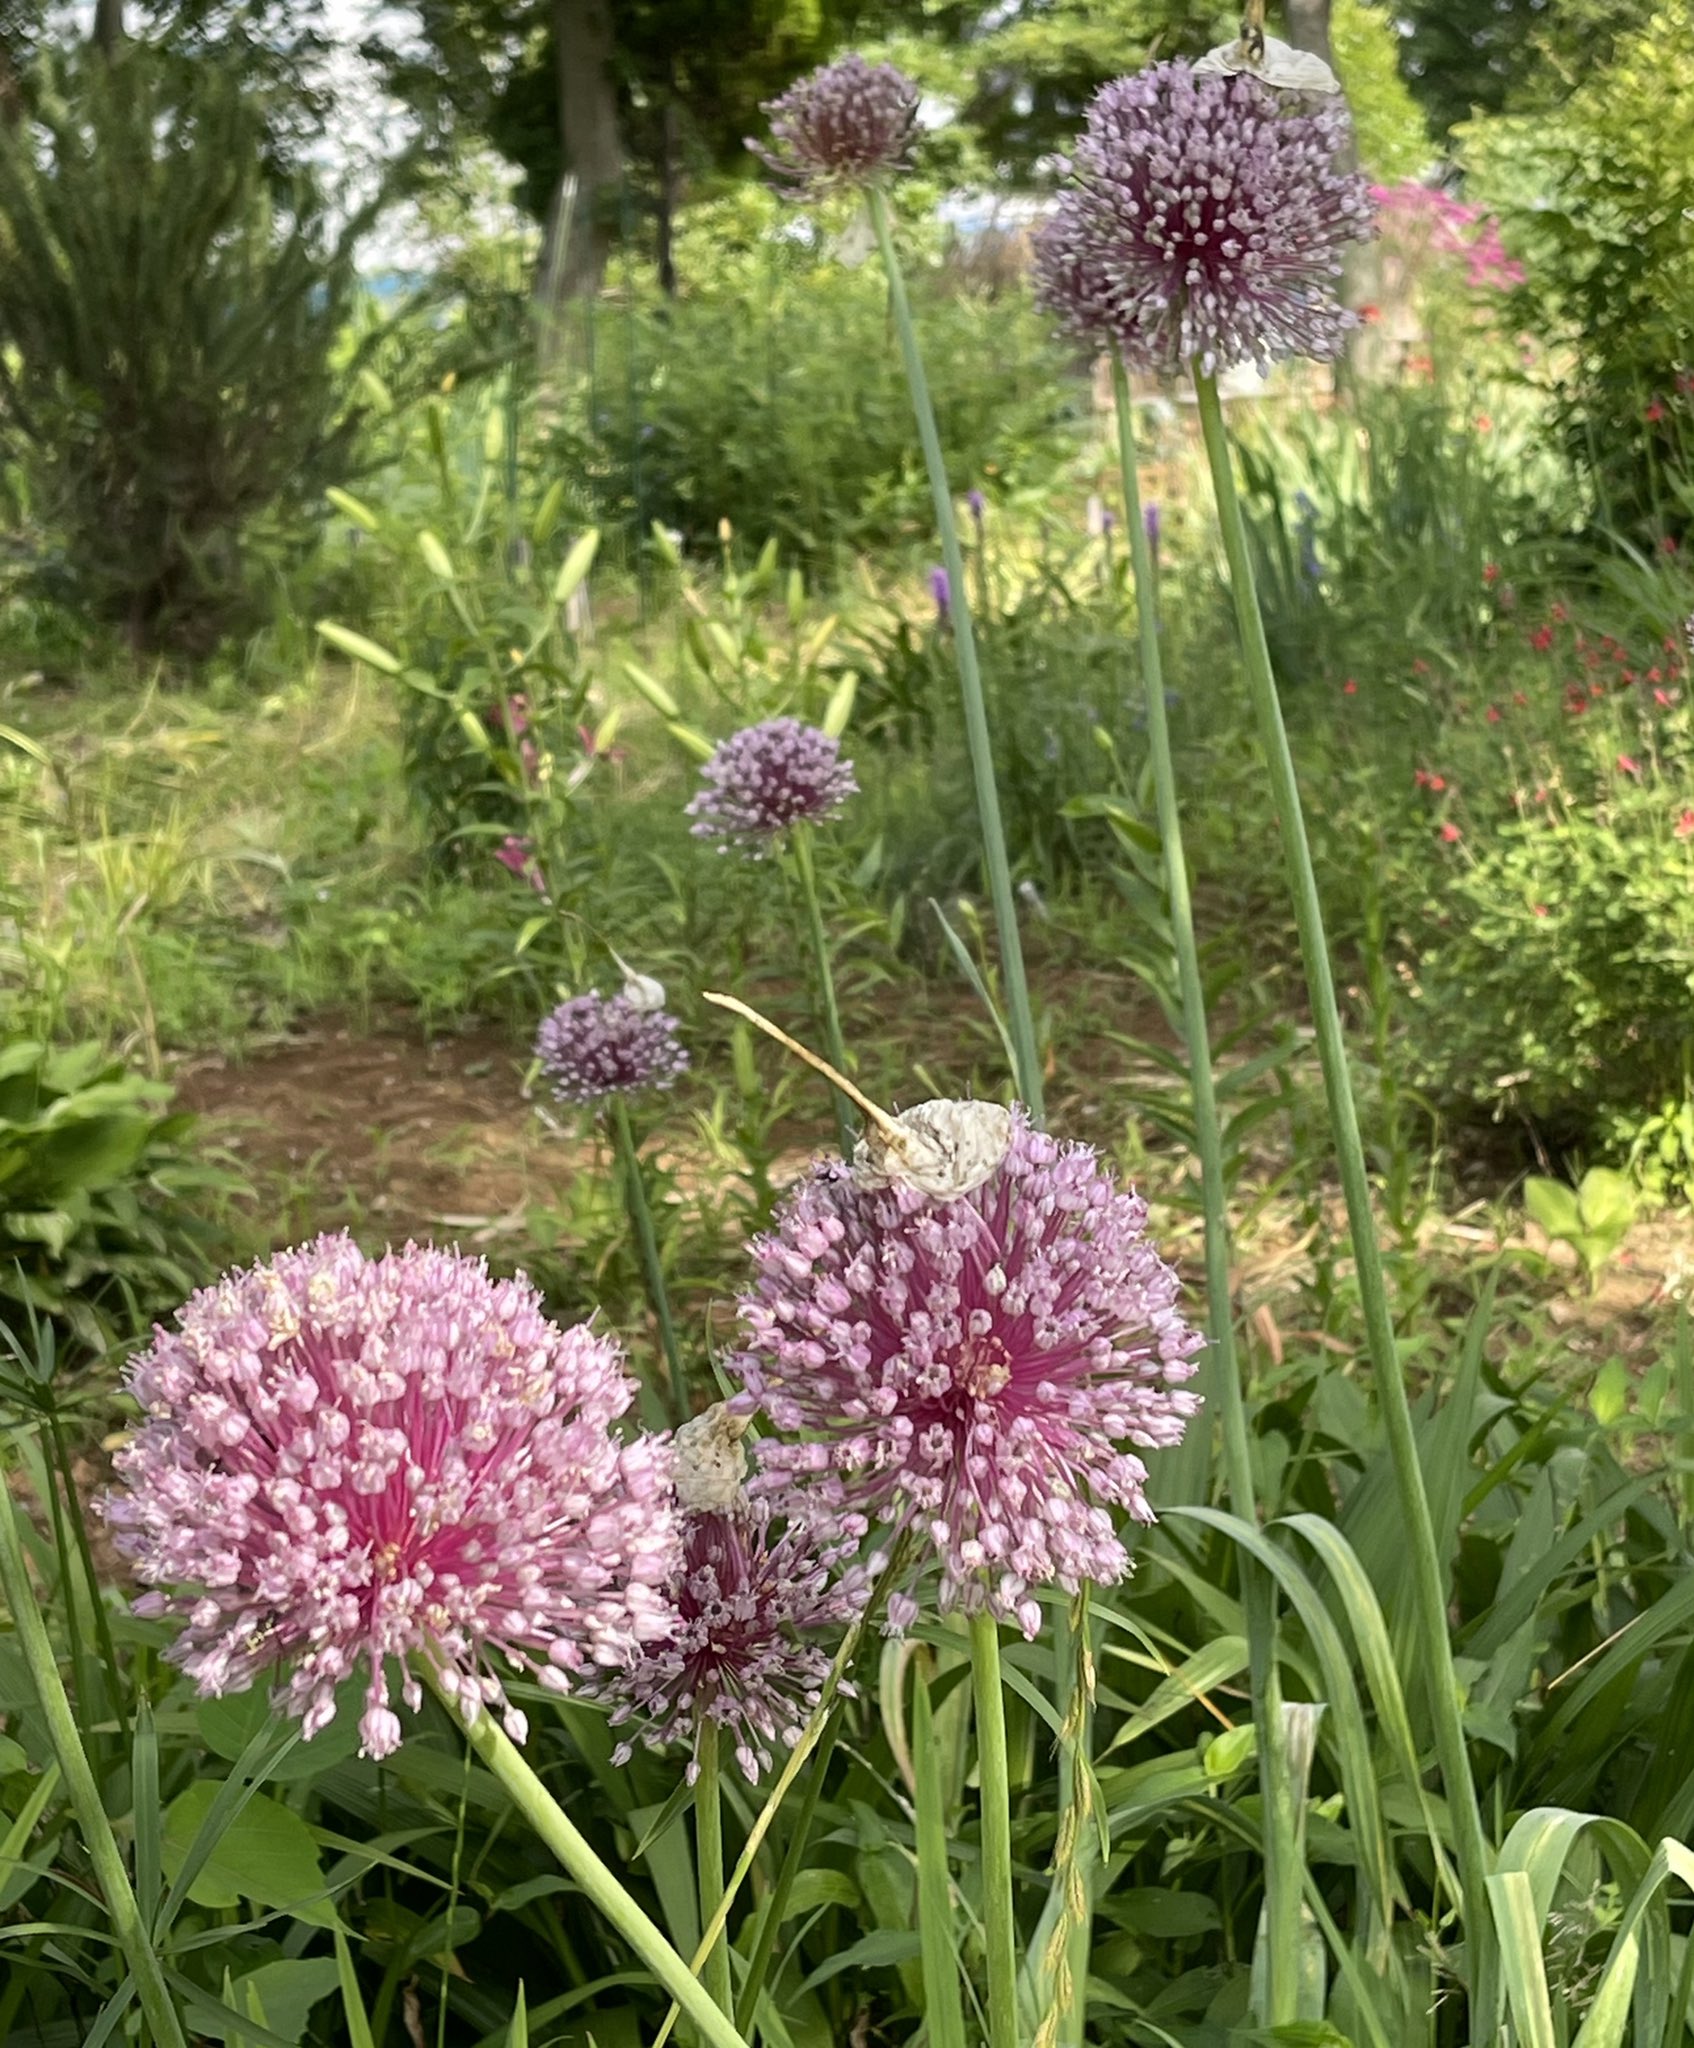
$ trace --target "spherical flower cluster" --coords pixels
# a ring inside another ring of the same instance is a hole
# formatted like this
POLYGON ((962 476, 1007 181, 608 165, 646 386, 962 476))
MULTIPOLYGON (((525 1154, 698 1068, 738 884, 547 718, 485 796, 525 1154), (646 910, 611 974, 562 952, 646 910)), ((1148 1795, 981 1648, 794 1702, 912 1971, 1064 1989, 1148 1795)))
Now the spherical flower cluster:
POLYGON ((270 1666, 292 1665, 277 1699, 311 1738, 334 1717, 336 1687, 361 1670, 367 1679, 360 1729, 365 1753, 382 1758, 399 1746, 402 1725, 389 1704, 388 1659, 400 1660, 402 1697, 420 1704, 417 1659, 426 1659, 468 1720, 497 1705, 514 1740, 528 1732, 490 1665, 495 1655, 563 1692, 579 1674, 622 1663, 671 1624, 661 1591, 674 1569, 677 1543, 666 1448, 649 1438, 626 1446, 611 1431, 635 1394, 614 1343, 584 1327, 557 1329, 528 1280, 493 1281, 482 1262, 416 1245, 370 1260, 343 1234, 286 1251, 197 1293, 129 1368, 128 1384, 148 1420, 115 1461, 123 1486, 103 1503, 118 1548, 152 1587, 137 1611, 187 1619, 169 1654, 205 1696, 242 1691, 270 1666))
MULTIPOLYGON (((1143 1462, 1123 1445, 1160 1448, 1177 1444, 1199 1398, 1183 1389, 1202 1341, 1177 1312, 1177 1281, 1147 1238, 1145 1204, 1115 1186, 1092 1150, 1040 1134, 1017 1112, 1000 1163, 967 1192, 946 1200, 911 1183, 822 1164, 788 1198, 773 1232, 754 1243, 755 1282, 741 1303, 746 1342, 729 1366, 746 1391, 737 1399, 798 1440, 763 1439, 754 1491, 852 1536, 877 1521, 913 1531, 940 1564, 942 1607, 985 1608, 1035 1634, 1041 1619, 1032 1588, 1116 1582, 1129 1566, 1109 1509, 1150 1521, 1143 1462)), ((906 1599, 889 1607, 895 1621, 912 1615, 906 1599)))
POLYGON ((795 822, 823 823, 835 817, 858 788, 851 764, 842 758, 837 739, 791 717, 778 717, 744 729, 720 744, 702 768, 703 787, 687 807, 694 835, 718 842, 720 852, 735 849, 760 857, 795 822))
POLYGON ((1345 244, 1370 237, 1373 215, 1367 182, 1335 168, 1348 119, 1339 99, 1284 98, 1248 74, 1197 77, 1187 64, 1171 61, 1109 84, 1095 97, 1069 167, 1072 180, 1036 241, 1038 295, 1066 325, 1093 344, 1117 348, 1130 368, 1175 375, 1196 359, 1206 373, 1298 354, 1325 360, 1337 354, 1354 321, 1334 292, 1345 244))
POLYGON ((662 1008, 648 1007, 624 993, 608 998, 593 991, 561 1003, 540 1025, 534 1051, 547 1085, 560 1103, 586 1104, 651 1088, 668 1089, 689 1066, 688 1054, 678 1041, 679 1022, 662 1008))
MULTIPOLYGON (((768 1504, 743 1501, 738 1506, 684 1515, 684 1558, 670 1589, 677 1616, 672 1635, 649 1646, 598 1689, 612 1705, 611 1726, 636 1723, 640 1740, 651 1749, 694 1740, 708 1721, 724 1732, 749 1783, 771 1767, 776 1747, 791 1748, 822 1695, 839 1634, 863 1611, 871 1589, 871 1568, 852 1563, 858 1541, 827 1541, 797 1523, 779 1531, 768 1504)), ((626 1761, 632 1746, 626 1741, 613 1761, 626 1761)))
POLYGON ((770 121, 774 147, 768 149, 750 139, 747 147, 805 197, 834 186, 863 184, 883 172, 905 166, 915 133, 919 98, 917 86, 895 67, 851 54, 818 69, 762 107, 770 121))

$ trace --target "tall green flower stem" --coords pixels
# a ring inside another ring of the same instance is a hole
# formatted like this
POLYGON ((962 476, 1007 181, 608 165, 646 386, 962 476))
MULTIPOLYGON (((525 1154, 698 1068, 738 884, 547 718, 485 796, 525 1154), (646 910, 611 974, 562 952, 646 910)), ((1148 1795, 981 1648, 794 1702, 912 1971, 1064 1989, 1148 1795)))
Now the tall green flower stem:
POLYGON ((161 2048, 186 2048, 184 2033, 101 1797, 54 1654, 48 1631, 34 1592, 17 1526, 18 1510, 0 1472, 0 1580, 51 1743, 115 1937, 126 1961, 149 2036, 161 2048))
POLYGON ((587 1902, 614 1928, 712 2048, 748 2048, 729 2016, 603 1861, 550 1794, 518 1748, 507 1737, 494 1714, 484 1711, 467 1725, 454 1700, 442 1691, 435 1673, 422 1673, 464 1733, 468 1745, 500 1784, 520 1814, 577 1885, 587 1902))
POLYGON ((791 1892, 808 1855, 811 1833, 838 1733, 842 1709, 838 1700, 831 1710, 813 1757, 778 1877, 760 1907, 746 1969, 735 2012, 737 2027, 745 2034, 750 2031, 780 1930, 786 1921, 791 1892))
POLYGON ((884 193, 874 185, 866 190, 866 203, 888 282, 891 308, 929 479, 949 587, 950 605, 965 724, 991 902, 997 928, 1018 1095, 1037 1125, 1045 1121, 1043 1082, 994 767, 986 705, 971 616, 963 554, 936 418, 884 193))
MULTIPOLYGON (((699 1723, 695 1754, 698 1771, 694 1789, 697 1883, 702 1928, 711 1926, 724 1894, 724 1844, 720 1765, 720 1725, 708 1716, 699 1723)), ((727 1935, 720 1935, 708 1952, 701 1974, 703 1986, 720 2010, 733 2016, 734 2004, 727 1935)))
MULTIPOLYGON (((1230 1508, 1241 1521, 1257 1526, 1250 1443, 1234 1335, 1230 1234, 1223 1155, 1202 976, 1192 907, 1162 668, 1155 575, 1140 495, 1131 393, 1124 363, 1114 354, 1112 369, 1121 481, 1135 590, 1147 726, 1202 1187, 1209 1336, 1207 1391, 1219 1409, 1230 1508)), ((1258 1737, 1264 1845, 1266 2010, 1258 2016, 1266 2027, 1290 2024, 1297 2018, 1302 1886, 1297 1819, 1283 1744, 1274 1593, 1268 1574, 1243 1554, 1241 1580, 1249 1650, 1253 1718, 1258 1737)))
POLYGON ((1472 2024, 1478 2035, 1492 2024, 1497 1963, 1486 1885, 1489 1858, 1466 1742, 1453 1661, 1440 1560, 1389 1308, 1367 1168, 1352 1091, 1323 918, 1297 782, 1256 592, 1224 418, 1215 380, 1195 365, 1195 384, 1246 671, 1284 852, 1349 1225, 1368 1347, 1410 1550, 1417 1636, 1429 1701, 1437 1758, 1451 1814, 1471 1969, 1472 2024))
POLYGON ((988 2048, 1017 2048, 1019 2037, 1017 1978, 1017 1935, 1014 1915, 1010 1820, 1010 1783, 998 1625, 992 1613, 981 1612, 971 1615, 970 1634, 981 1812, 981 1851, 988 1989, 988 2048))
MULTIPOLYGON (((796 823, 791 832, 792 860, 806 919, 818 988, 820 1010, 828 1057, 839 1073, 847 1075, 847 1057, 835 988, 827 936, 818 891, 811 833, 806 822, 796 823)), ((852 1159, 855 1135, 845 1102, 837 1090, 831 1094, 841 1157, 852 1159)))
POLYGON ((689 1417, 688 1399, 678 1343, 641 1162, 625 1099, 620 1094, 612 1098, 612 1123, 623 1179, 627 1212, 637 1240, 648 1295, 658 1326, 667 1375, 668 1403, 674 1424, 681 1426, 689 1417))

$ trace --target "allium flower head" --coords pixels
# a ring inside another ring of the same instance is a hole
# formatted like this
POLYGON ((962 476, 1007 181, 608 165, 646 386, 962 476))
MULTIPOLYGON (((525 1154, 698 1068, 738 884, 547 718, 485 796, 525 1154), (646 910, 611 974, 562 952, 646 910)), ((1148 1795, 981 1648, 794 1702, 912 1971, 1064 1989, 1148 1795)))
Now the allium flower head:
POLYGON ((540 1025, 534 1050, 547 1086, 560 1103, 586 1104, 651 1088, 668 1089, 689 1066, 688 1054, 678 1041, 679 1022, 664 1009, 652 1007, 627 991, 608 999, 594 990, 561 1003, 540 1025))
POLYGON ((1174 1446, 1200 1401, 1183 1389, 1202 1341, 1177 1312, 1177 1281, 1147 1238, 1145 1204, 1115 1186, 1092 1150, 1040 1134, 1016 1111, 1005 1153, 988 1176, 952 1199, 824 1163, 789 1196, 773 1232, 753 1244, 756 1279, 741 1304, 746 1339, 730 1365, 745 1391, 738 1399, 799 1440, 762 1439, 754 1494, 779 1496, 787 1510, 855 1535, 875 1521, 910 1529, 940 1564, 942 1607, 985 1608, 1035 1634, 1041 1619, 1033 1588, 1116 1582, 1129 1566, 1109 1509, 1150 1521, 1143 1462, 1124 1446, 1174 1446))
POLYGON ((614 1343, 584 1327, 557 1329, 527 1279, 494 1281, 482 1262, 420 1246, 368 1260, 344 1234, 286 1251, 197 1293, 129 1368, 128 1384, 148 1420, 115 1461, 123 1485, 102 1504, 117 1546, 151 1587, 138 1612, 187 1618, 169 1655, 207 1696, 243 1691, 268 1667, 292 1665, 277 1698, 310 1738, 334 1718, 336 1686, 361 1670, 368 1677, 360 1729, 365 1753, 380 1758, 398 1747, 402 1726, 389 1704, 386 1659, 400 1659, 403 1698, 421 1703, 414 1659, 428 1658, 468 1719, 495 1704, 518 1741, 527 1729, 491 1666, 496 1656, 562 1692, 582 1672, 620 1663, 670 1625, 661 1592, 677 1555, 666 1449, 648 1438, 626 1447, 611 1432, 635 1393, 614 1343))
MULTIPOLYGON (((644 1648, 629 1664, 599 1687, 600 1696, 612 1702, 611 1726, 638 1725, 638 1739, 651 1749, 694 1740, 702 1724, 711 1721, 727 1736, 749 1783, 771 1766, 776 1747, 791 1748, 820 1699, 840 1633, 859 1615, 869 1598, 871 1571, 851 1563, 857 1540, 826 1541, 799 1523, 779 1531, 768 1504, 743 1501, 738 1507, 684 1515, 684 1560, 669 1589, 677 1612, 673 1634, 644 1648)), ((626 1742, 613 1761, 625 1761, 633 1744, 626 1742)))
POLYGON ((767 166, 791 183, 802 197, 835 186, 866 184, 882 172, 904 167, 915 134, 919 97, 918 87, 898 69, 850 54, 816 70, 762 107, 769 118, 774 147, 768 149, 750 139, 747 145, 767 166))
POLYGON ((1187 64, 1171 61, 1109 84, 1096 96, 1070 162, 1072 180, 1036 242, 1037 292, 1069 328, 1096 345, 1116 347, 1130 367, 1175 375, 1196 358, 1206 373, 1294 355, 1333 358, 1355 321, 1335 296, 1343 247, 1372 233, 1372 207, 1365 179, 1338 171, 1334 159, 1348 132, 1345 108, 1337 99, 1285 99, 1250 75, 1197 77, 1187 64))
POLYGON ((738 850, 760 857, 794 823, 832 820, 858 788, 851 763, 842 758, 838 740, 818 729, 785 715, 744 729, 720 744, 702 768, 703 787, 687 806, 694 835, 717 842, 720 851, 738 850))

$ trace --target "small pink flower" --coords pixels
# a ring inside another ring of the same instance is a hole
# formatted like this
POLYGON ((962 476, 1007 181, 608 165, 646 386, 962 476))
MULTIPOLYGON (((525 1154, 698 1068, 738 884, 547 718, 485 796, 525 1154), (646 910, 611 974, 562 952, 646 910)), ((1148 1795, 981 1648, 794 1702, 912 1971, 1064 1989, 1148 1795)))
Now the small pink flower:
POLYGON ((1655 688, 1653 693, 1655 704, 1662 708, 1669 708, 1677 702, 1677 693, 1661 688, 1655 688))
POLYGON ((1538 918, 1546 918, 1549 914, 1548 906, 1539 903, 1532 906, 1532 914, 1538 918))
POLYGON ((1663 420, 1666 416, 1666 408, 1662 401, 1656 398, 1647 405, 1644 414, 1644 418, 1647 423, 1656 424, 1663 420))
POLYGON ((1486 721, 1491 725, 1501 723, 1502 714, 1497 706, 1490 705, 1485 712, 1486 721))
POLYGON ((531 840, 514 835, 508 835, 494 852, 494 858, 516 876, 528 882, 537 893, 545 895, 545 883, 531 840))
POLYGON ((1501 572, 1498 564, 1490 562, 1485 564, 1482 572, 1484 582, 1489 585, 1493 585, 1498 579, 1501 572))
POLYGON ((1640 764, 1628 754, 1620 753, 1617 757, 1616 763, 1618 770, 1622 773, 1637 777, 1641 774, 1640 764))
POLYGON ((1445 821, 1440 828, 1440 837, 1446 843, 1450 844, 1458 842, 1462 837, 1461 827, 1450 821, 1445 821))
POLYGON ((1357 695, 1358 685, 1354 679, 1348 678, 1342 686, 1342 694, 1350 697, 1357 695))
POLYGON ((1683 808, 1673 828, 1673 837, 1684 840, 1694 836, 1694 808, 1683 808))
POLYGON ((1532 632, 1529 636, 1529 644, 1535 651, 1544 652, 1550 650, 1554 642, 1554 634, 1551 625, 1543 625, 1532 632))

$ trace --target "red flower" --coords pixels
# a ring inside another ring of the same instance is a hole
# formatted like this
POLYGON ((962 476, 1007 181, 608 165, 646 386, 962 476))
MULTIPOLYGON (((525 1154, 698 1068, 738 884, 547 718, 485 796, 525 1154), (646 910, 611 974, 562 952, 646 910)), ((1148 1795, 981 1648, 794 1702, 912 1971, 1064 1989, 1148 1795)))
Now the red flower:
POLYGON ((1543 625, 1529 635, 1529 643, 1533 649, 1539 652, 1545 652, 1551 649, 1554 639, 1553 628, 1549 625, 1543 625))
POLYGON ((1654 666, 1648 670, 1646 678, 1648 682, 1656 685, 1662 681, 1663 677, 1661 668, 1654 666))
POLYGON ((1491 724, 1499 724, 1502 715, 1497 706, 1491 705, 1486 710, 1486 721, 1491 724))
POLYGON ((1673 836, 1684 840, 1694 836, 1694 808, 1684 808, 1673 827, 1673 836))
POLYGON ((1544 904, 1537 904, 1532 907, 1532 914, 1538 918, 1546 918, 1549 914, 1548 906, 1544 904))
POLYGON ((1644 418, 1647 423, 1656 424, 1664 419, 1666 415, 1666 409, 1663 402, 1656 398, 1647 405, 1644 414, 1644 418))
POLYGON ((1485 413, 1476 415, 1474 423, 1477 432, 1485 434, 1492 431, 1493 423, 1491 417, 1485 413))
POLYGON ((1482 574, 1485 583, 1491 585, 1497 581, 1501 572, 1498 564, 1490 562, 1484 565, 1482 574))
POLYGON ((1677 700, 1676 693, 1660 688, 1655 688, 1653 694, 1655 703, 1662 708, 1668 708, 1674 705, 1677 700))
POLYGON ((1379 322, 1382 316, 1381 309, 1378 305, 1372 303, 1361 306, 1358 310, 1358 316, 1364 324, 1375 324, 1379 322))
POLYGON ((1562 624, 1567 622, 1569 617, 1568 611, 1562 602, 1555 601, 1550 608, 1550 616, 1557 623, 1562 624))
POLYGON ((1526 693, 1521 690, 1516 690, 1513 694, 1513 704, 1521 709, 1527 707, 1529 701, 1526 693))
POLYGON ((1660 544, 1661 551, 1668 555, 1675 555, 1679 549, 1679 544, 1675 536, 1667 534, 1663 538, 1660 544))
POLYGON ((1357 694, 1358 685, 1354 679, 1348 678, 1342 686, 1342 693, 1347 696, 1353 696, 1357 694))
POLYGON ((1451 844, 1459 841, 1462 836, 1461 829, 1451 821, 1443 822, 1440 831, 1440 836, 1443 842, 1451 844))
POLYGON ((1641 772, 1640 765, 1634 758, 1624 753, 1620 753, 1617 757, 1616 765, 1620 772, 1633 776, 1639 776, 1641 772))
POLYGON ((1543 785, 1537 787, 1535 794, 1535 802, 1543 804, 1549 801, 1549 789, 1543 785))

